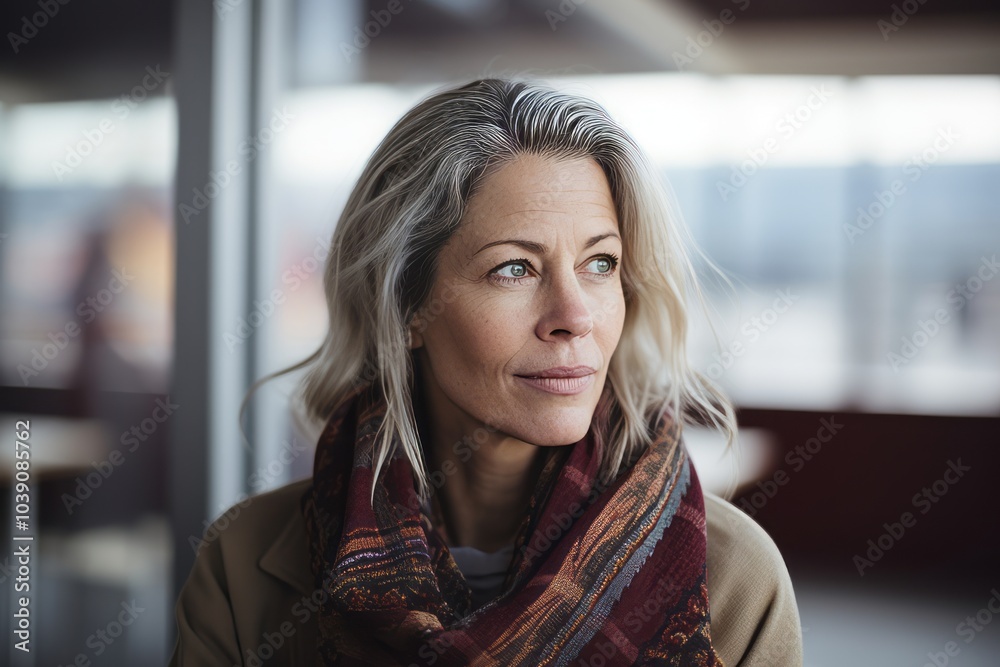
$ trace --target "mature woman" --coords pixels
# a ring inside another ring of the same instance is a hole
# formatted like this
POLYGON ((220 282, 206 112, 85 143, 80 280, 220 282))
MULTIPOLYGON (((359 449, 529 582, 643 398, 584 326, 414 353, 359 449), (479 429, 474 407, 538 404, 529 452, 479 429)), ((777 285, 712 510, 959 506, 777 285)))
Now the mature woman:
POLYGON ((789 576, 773 542, 752 520, 715 495, 703 493, 680 436, 684 422, 708 421, 733 438, 733 408, 719 390, 687 364, 684 346, 690 302, 700 298, 679 223, 635 143, 595 103, 527 82, 485 78, 433 95, 398 121, 370 159, 337 223, 325 278, 330 330, 319 351, 291 370, 308 366, 301 395, 309 416, 321 426, 313 477, 256 497, 209 531, 176 607, 179 634, 173 665, 756 665, 801 665, 801 632, 789 576))

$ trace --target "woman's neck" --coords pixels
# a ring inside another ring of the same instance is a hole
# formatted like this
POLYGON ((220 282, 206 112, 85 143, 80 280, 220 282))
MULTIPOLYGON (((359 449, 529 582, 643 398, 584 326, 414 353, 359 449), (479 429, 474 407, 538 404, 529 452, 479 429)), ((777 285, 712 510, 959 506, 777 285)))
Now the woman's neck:
POLYGON ((424 377, 430 381, 418 385, 421 400, 414 400, 414 408, 421 413, 418 418, 432 493, 437 495, 446 525, 445 535, 451 546, 469 546, 488 552, 500 549, 514 540, 544 461, 544 450, 539 447, 491 429, 471 418, 448 399, 430 378, 424 377))

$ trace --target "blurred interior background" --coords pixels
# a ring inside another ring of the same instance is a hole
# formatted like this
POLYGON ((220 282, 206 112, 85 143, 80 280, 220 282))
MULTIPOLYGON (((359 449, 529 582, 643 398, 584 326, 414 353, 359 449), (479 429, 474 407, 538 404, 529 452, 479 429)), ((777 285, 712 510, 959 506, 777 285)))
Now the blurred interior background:
MULTIPOLYGON (((311 475, 313 440, 291 420, 286 399, 297 375, 266 384, 250 404, 244 445, 237 417, 239 402, 252 381, 313 352, 326 327, 321 278, 327 242, 354 180, 384 132, 417 100, 444 86, 481 76, 526 73, 597 100, 633 134, 664 178, 701 249, 735 280, 735 294, 714 281, 706 284, 719 339, 700 321, 689 342, 698 367, 725 387, 739 404, 743 460, 733 501, 754 517, 777 542, 792 574, 803 624, 807 665, 924 665, 955 641, 951 665, 1000 665, 1000 622, 987 605, 1000 587, 1000 544, 994 487, 1000 456, 1000 82, 1000 5, 982 0, 876 2, 747 0, 181 0, 67 2, 38 0, 0 5, 0 423, 7 443, 18 419, 31 422, 33 530, 41 550, 33 564, 34 663, 13 648, 9 631, 0 638, 0 663, 71 664, 81 653, 98 665, 162 665, 174 645, 173 602, 194 558, 191 542, 211 519, 242 498, 311 475), (144 610, 115 642, 93 639, 132 601, 144 610), (893 525, 909 510, 916 520, 900 537, 893 525)), ((687 443, 710 490, 724 490, 732 466, 714 435, 691 428, 687 443)), ((0 557, 0 613, 10 618, 16 572, 7 548, 0 557)), ((13 517, 14 448, 0 451, 3 517, 13 517)))

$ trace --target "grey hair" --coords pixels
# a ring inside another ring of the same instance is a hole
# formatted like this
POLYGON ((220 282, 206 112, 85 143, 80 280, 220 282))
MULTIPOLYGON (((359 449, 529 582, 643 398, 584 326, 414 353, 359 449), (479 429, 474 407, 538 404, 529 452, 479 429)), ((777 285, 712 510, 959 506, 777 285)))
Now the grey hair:
MULTIPOLYGON (((686 245, 699 253, 679 216, 674 212, 660 178, 653 172, 637 145, 598 103, 527 80, 484 78, 435 93, 404 114, 376 148, 350 194, 333 234, 324 279, 330 329, 320 347, 303 361, 257 382, 305 367, 298 394, 306 417, 320 426, 358 385, 377 381, 387 401, 387 411, 374 449, 372 500, 381 467, 391 456, 395 439, 412 466, 422 501, 431 494, 411 400, 413 362, 408 345, 408 323, 427 304, 438 254, 460 224, 469 200, 488 173, 521 154, 535 154, 559 159, 592 158, 603 170, 613 195, 623 243, 622 282, 626 308, 623 332, 607 373, 612 399, 604 423, 601 481, 607 485, 651 443, 650 420, 666 409, 686 422, 704 421, 724 433, 728 450, 736 436, 736 417, 731 402, 717 385, 689 365, 686 348, 690 305, 696 301, 706 306, 686 245)), ((728 278, 703 255, 699 256, 728 283, 728 278)))

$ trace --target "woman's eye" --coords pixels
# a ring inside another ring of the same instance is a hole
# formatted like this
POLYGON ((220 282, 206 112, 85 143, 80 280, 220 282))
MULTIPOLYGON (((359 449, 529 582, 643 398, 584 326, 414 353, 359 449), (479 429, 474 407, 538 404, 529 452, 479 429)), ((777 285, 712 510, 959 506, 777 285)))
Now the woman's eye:
POLYGON ((610 271, 612 267, 610 261, 606 258, 596 258, 591 264, 596 264, 598 268, 596 272, 601 273, 606 273, 610 271))
POLYGON ((528 274, 526 265, 522 262, 514 262, 501 267, 497 270, 497 274, 503 277, 516 278, 524 277, 528 274), (509 270, 511 273, 502 273, 509 270))
POLYGON ((610 256, 601 256, 603 257, 598 257, 591 261, 589 266, 597 266, 594 272, 600 275, 611 275, 617 265, 617 259, 610 256))

